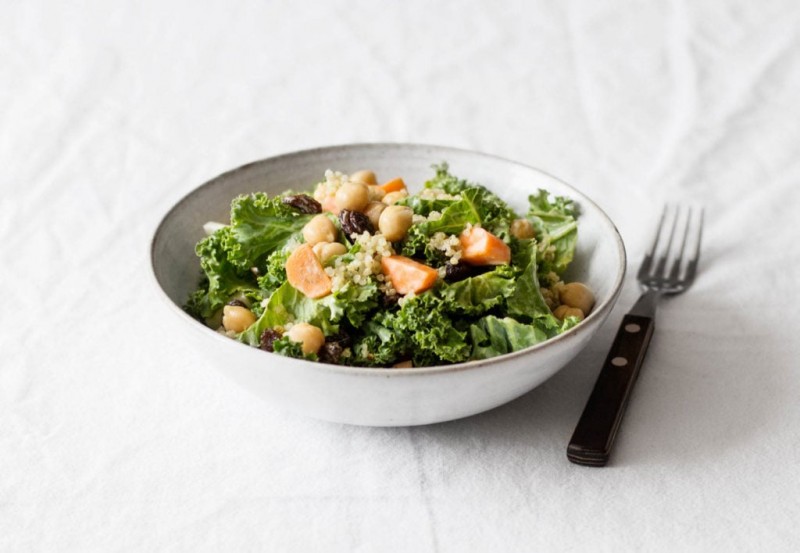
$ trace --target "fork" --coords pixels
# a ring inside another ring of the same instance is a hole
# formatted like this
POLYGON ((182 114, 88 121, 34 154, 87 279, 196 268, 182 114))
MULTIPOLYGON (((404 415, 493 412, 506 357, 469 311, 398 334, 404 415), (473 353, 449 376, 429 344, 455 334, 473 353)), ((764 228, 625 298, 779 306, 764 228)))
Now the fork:
POLYGON ((623 319, 597 380, 567 448, 567 458, 574 463, 587 466, 606 466, 635 382, 641 367, 652 336, 657 302, 662 296, 680 294, 689 288, 695 278, 700 251, 703 221, 703 210, 666 205, 663 210, 650 251, 646 254, 636 277, 644 292, 623 319), (691 252, 686 260, 687 246, 691 252))

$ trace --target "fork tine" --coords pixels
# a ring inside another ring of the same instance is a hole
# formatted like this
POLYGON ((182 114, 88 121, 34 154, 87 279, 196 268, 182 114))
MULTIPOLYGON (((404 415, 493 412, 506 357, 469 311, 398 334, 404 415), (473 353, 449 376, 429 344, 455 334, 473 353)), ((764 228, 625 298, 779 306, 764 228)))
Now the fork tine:
POLYGON ((652 261, 655 256, 661 233, 664 226, 664 222, 667 214, 667 205, 663 208, 650 251, 645 256, 636 277, 639 281, 643 281, 650 273, 652 261))
POLYGON ((653 276, 657 278, 663 278, 665 275, 665 270, 667 262, 669 258, 670 252, 678 221, 680 212, 679 206, 675 206, 674 220, 672 222, 670 231, 665 248, 657 263, 655 271, 653 272, 653 276))
POLYGON ((681 242, 680 248, 673 262, 668 278, 673 281, 678 279, 685 249, 689 234, 692 220, 693 211, 690 206, 688 209, 687 207, 686 221, 681 242))
POLYGON ((699 258, 701 246, 704 220, 704 209, 700 208, 699 220, 698 223, 696 243, 692 257, 688 263, 684 279, 686 281, 687 285, 692 282, 695 276, 699 258))

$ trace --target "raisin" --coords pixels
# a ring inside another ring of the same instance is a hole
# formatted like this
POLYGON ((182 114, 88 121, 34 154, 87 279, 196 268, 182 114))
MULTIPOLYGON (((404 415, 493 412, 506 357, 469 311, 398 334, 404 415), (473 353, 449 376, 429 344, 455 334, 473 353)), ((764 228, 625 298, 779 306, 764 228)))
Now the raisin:
POLYGON ((238 299, 233 299, 226 304, 229 306, 234 306, 248 308, 247 304, 246 304, 242 301, 238 299))
POLYGON ((467 278, 477 273, 474 267, 464 263, 459 263, 455 265, 448 262, 445 269, 445 280, 449 282, 456 282, 467 278))
POLYGON ((269 352, 273 352, 274 350, 273 343, 277 340, 281 338, 281 333, 274 329, 267 329, 261 334, 260 339, 260 349, 269 352))
POLYGON ((380 299, 381 305, 384 308, 390 308, 398 304, 399 298, 398 294, 383 294, 380 299))
POLYGON ((352 340, 349 334, 342 330, 340 332, 336 334, 326 337, 326 342, 332 343, 336 343, 340 344, 343 348, 351 346, 352 340))
POLYGON ((319 349, 318 356, 320 362, 331 364, 338 364, 344 349, 340 342, 327 342, 319 349))
POLYGON ((297 195, 293 195, 287 196, 282 199, 282 202, 292 207, 305 214, 318 214, 322 212, 322 206, 318 201, 307 195, 303 194, 299 194, 297 195))
POLYGON ((339 216, 342 228, 346 236, 350 237, 364 233, 365 231, 371 233, 375 231, 368 217, 364 214, 359 212, 348 210, 342 210, 339 216))

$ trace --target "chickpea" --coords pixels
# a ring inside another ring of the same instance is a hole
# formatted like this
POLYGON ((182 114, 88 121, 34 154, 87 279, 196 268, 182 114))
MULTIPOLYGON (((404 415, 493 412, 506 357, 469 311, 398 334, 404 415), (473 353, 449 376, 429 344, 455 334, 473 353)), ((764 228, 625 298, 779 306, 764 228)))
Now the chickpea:
POLYGON ((332 258, 343 254, 347 252, 347 248, 343 244, 336 242, 320 242, 315 244, 312 249, 320 261, 323 265, 332 258))
POLYGON ((357 182, 362 183, 368 185, 376 185, 378 181, 376 175, 373 171, 367 170, 359 170, 349 175, 349 180, 352 182, 357 182))
POLYGON ((382 202, 388 205, 393 205, 398 201, 408 196, 408 190, 400 190, 398 191, 388 193, 383 197, 382 202))
POLYGON ((334 242, 337 234, 337 229, 335 224, 324 214, 318 214, 309 221, 302 229, 302 233, 306 243, 313 245, 322 242, 334 242))
POLYGON ((407 360, 396 363, 393 367, 394 368, 412 368, 413 364, 411 360, 407 360))
POLYGON ((366 206, 370 200, 367 184, 352 182, 347 182, 339 188, 335 196, 336 207, 340 210, 347 210, 361 212, 366 206))
POLYGON ((387 205, 379 201, 371 201, 366 207, 363 212, 369 219, 374 229, 379 229, 379 219, 382 212, 386 209, 387 205))
POLYGON ((385 208, 379 218, 379 229, 386 239, 392 242, 398 241, 404 238, 408 230, 412 224, 412 217, 413 213, 412 209, 406 206, 396 206, 392 205, 385 208))
POLYGON ((383 189, 378 186, 372 185, 368 185, 368 194, 370 202, 375 201, 381 201, 385 197, 386 193, 383 189))
POLYGON ((304 354, 316 354, 325 342, 325 337, 321 329, 313 325, 306 323, 296 323, 286 334, 291 340, 300 343, 304 354))
POLYGON ((561 303, 571 307, 580 309, 584 314, 588 314, 591 310, 595 302, 595 298, 593 293, 585 284, 578 282, 573 282, 563 286, 560 291, 559 295, 561 303))
POLYGON ((248 309, 244 307, 226 305, 223 309, 222 326, 228 331, 233 331, 239 333, 244 331, 256 321, 255 315, 248 309))
POLYGON ((526 239, 533 238, 535 234, 532 223, 528 219, 522 218, 518 218, 513 221, 510 228, 510 231, 513 236, 519 239, 526 239))
POLYGON ((584 313, 581 309, 572 307, 562 304, 553 311, 554 316, 558 319, 562 321, 568 317, 572 316, 576 317, 580 320, 584 320, 584 313))

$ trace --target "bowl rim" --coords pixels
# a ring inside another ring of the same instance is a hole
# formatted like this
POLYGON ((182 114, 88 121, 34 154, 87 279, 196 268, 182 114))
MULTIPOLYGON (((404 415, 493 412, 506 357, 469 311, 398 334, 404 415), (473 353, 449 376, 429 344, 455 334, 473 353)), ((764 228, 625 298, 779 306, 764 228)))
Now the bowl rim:
POLYGON ((568 189, 584 204, 589 204, 599 214, 601 223, 611 231, 616 247, 618 267, 610 294, 579 324, 559 335, 524 349, 489 358, 445 365, 405 368, 383 367, 358 367, 329 364, 286 357, 280 358, 288 364, 300 364, 319 371, 334 373, 344 373, 356 376, 413 376, 470 370, 511 360, 547 349, 552 349, 575 337, 591 322, 601 323, 613 307, 621 292, 627 268, 627 255, 623 240, 616 226, 608 216, 592 199, 566 182, 541 169, 496 155, 457 147, 420 143, 394 142, 366 142, 362 143, 349 143, 310 148, 271 156, 244 164, 215 176, 187 192, 160 218, 150 239, 149 268, 150 279, 162 301, 166 302, 171 311, 203 335, 226 343, 241 352, 251 350, 250 354, 264 355, 268 353, 231 339, 206 326, 187 313, 170 298, 161 285, 156 274, 155 249, 165 223, 171 215, 200 190, 216 185, 219 181, 259 164, 309 155, 334 152, 340 150, 359 149, 376 150, 390 148, 401 148, 411 150, 436 149, 493 160, 538 173, 561 184, 568 189))

